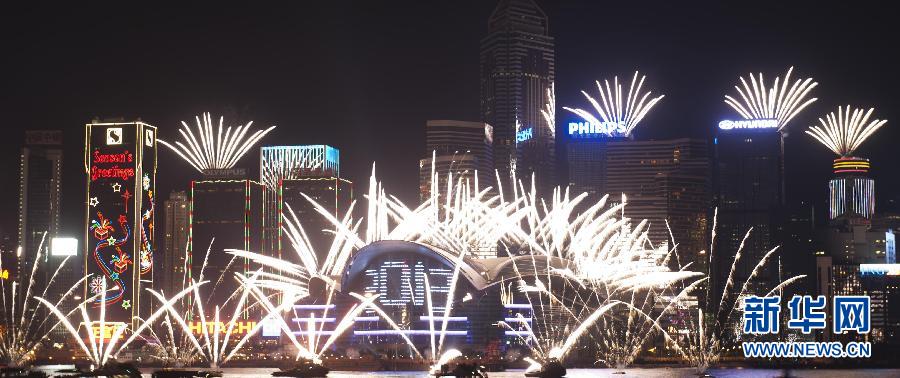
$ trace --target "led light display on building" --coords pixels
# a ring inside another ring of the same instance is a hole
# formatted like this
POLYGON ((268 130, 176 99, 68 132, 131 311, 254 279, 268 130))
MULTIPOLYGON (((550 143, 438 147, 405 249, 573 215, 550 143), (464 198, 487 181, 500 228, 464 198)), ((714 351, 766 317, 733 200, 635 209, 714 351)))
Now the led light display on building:
POLYGON ((77 255, 77 248, 78 240, 74 238, 64 237, 57 237, 52 239, 51 244, 51 256, 73 256, 77 255))
POLYGON ((521 130, 516 133, 516 139, 517 143, 519 142, 523 142, 533 138, 534 134, 533 132, 533 128, 526 128, 528 129, 521 130))
POLYGON ((896 264, 896 242, 895 235, 892 230, 887 230, 885 234, 885 255, 886 263, 891 264, 896 264))
POLYGON ((874 189, 874 180, 866 176, 870 168, 870 163, 867 159, 852 157, 841 157, 833 161, 833 169, 836 177, 829 181, 829 219, 834 219, 845 214, 856 214, 869 219, 874 213, 875 202, 874 189))
POLYGON ((325 145, 304 145, 300 146, 277 146, 261 147, 260 166, 261 181, 271 189, 276 189, 280 180, 294 179, 313 175, 322 176, 330 175, 339 178, 339 151, 335 148, 325 145))
POLYGON ((894 276, 900 276, 900 264, 859 264, 859 271, 860 275, 871 275, 894 276))
POLYGON ((129 322, 140 313, 141 282, 152 281, 155 177, 156 171, 156 127, 140 122, 126 123, 94 123, 86 125, 86 140, 84 166, 87 176, 85 247, 85 274, 92 275, 86 284, 86 297, 96 296, 93 306, 98 308, 104 298, 106 305, 106 319, 122 322, 129 322), (105 294, 101 292, 104 282, 109 289, 105 294))
POLYGON ((778 120, 774 119, 749 119, 745 120, 721 120, 718 125, 719 129, 724 130, 761 129, 778 129, 778 120))

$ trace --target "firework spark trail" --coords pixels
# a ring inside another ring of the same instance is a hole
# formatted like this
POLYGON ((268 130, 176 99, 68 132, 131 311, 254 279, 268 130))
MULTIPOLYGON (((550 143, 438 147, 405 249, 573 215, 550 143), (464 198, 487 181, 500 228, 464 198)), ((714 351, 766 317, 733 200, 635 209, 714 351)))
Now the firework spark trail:
POLYGON ((251 129, 252 122, 236 127, 232 134, 232 126, 226 127, 223 136, 223 117, 220 117, 217 130, 214 126, 209 113, 203 113, 201 123, 201 117, 195 117, 199 138, 194 133, 189 125, 182 120, 183 129, 178 129, 185 143, 178 141, 171 144, 159 138, 158 141, 173 151, 194 168, 201 173, 209 169, 231 169, 243 155, 247 153, 253 146, 276 126, 271 126, 264 130, 257 130, 247 137, 247 132, 251 129))
POLYGON ((871 108, 867 111, 847 105, 845 109, 838 106, 837 113, 831 112, 824 118, 819 118, 820 125, 812 126, 805 132, 838 155, 844 157, 850 156, 862 143, 887 122, 887 120, 874 119, 870 122, 868 121, 875 108, 871 108))
POLYGON ((545 109, 541 109, 541 113, 547 123, 550 133, 552 139, 555 139, 556 129, 556 106, 555 87, 555 83, 551 83, 551 86, 547 90, 545 109))
MULTIPOLYGON (((602 104, 584 91, 581 92, 591 104, 597 113, 597 117, 587 111, 577 108, 562 107, 565 109, 581 117, 590 123, 596 125, 602 125, 606 123, 612 123, 621 126, 623 136, 630 136, 634 130, 646 115, 665 95, 650 98, 652 92, 641 93, 641 90, 646 76, 641 76, 638 82, 639 71, 635 71, 633 78, 626 97, 622 97, 622 85, 617 81, 619 77, 615 76, 611 87, 608 80, 604 80, 604 86, 597 80, 596 84, 600 93, 602 104)), ((605 132, 609 135, 613 135, 611 128, 607 128, 605 132)))
MULTIPOLYGON (((767 264, 771 256, 777 251, 778 247, 772 248, 758 261, 749 275, 740 286, 740 291, 735 295, 730 295, 731 289, 735 283, 734 274, 743 257, 744 242, 749 236, 753 229, 749 229, 736 253, 724 288, 718 306, 708 309, 714 321, 710 323, 706 318, 701 306, 697 310, 697 318, 690 318, 690 328, 700 330, 696 333, 690 333, 686 339, 686 345, 683 349, 687 359, 696 369, 698 373, 702 373, 713 364, 717 363, 728 346, 729 339, 727 333, 732 325, 735 311, 740 310, 739 304, 742 298, 750 294, 750 284, 767 264)), ((796 275, 780 282, 764 295, 768 296, 806 277, 805 275, 796 275)), ((709 262, 711 267, 714 252, 717 224, 717 208, 714 212, 713 225, 711 231, 710 258, 709 262)), ((709 285, 707 285, 705 300, 712 301, 709 285)))
POLYGON ((801 111, 806 107, 817 100, 817 98, 806 99, 812 89, 818 85, 812 78, 798 79, 788 88, 793 67, 790 67, 783 81, 777 76, 772 87, 767 89, 762 73, 758 73, 758 78, 750 73, 749 77, 750 85, 744 77, 739 77, 742 85, 734 87, 742 100, 737 99, 728 95, 725 96, 725 102, 736 111, 745 119, 774 119, 778 121, 778 130, 780 131, 801 111))
MULTIPOLYGON (((386 194, 381 183, 375 178, 374 165, 369 188, 366 220, 354 220, 349 214, 342 219, 337 218, 311 199, 306 197, 333 226, 335 238, 325 262, 316 261, 307 242, 308 237, 290 207, 284 215, 285 229, 297 251, 300 265, 265 257, 252 252, 229 250, 235 256, 244 257, 302 281, 316 275, 325 276, 342 272, 343 262, 355 251, 374 241, 385 240, 405 240, 459 253, 461 259, 470 246, 486 242, 498 245, 518 245, 526 253, 535 277, 543 277, 546 282, 536 279, 533 287, 521 286, 536 295, 551 295, 546 298, 528 299, 531 305, 546 308, 555 307, 560 311, 541 311, 560 315, 567 325, 541 327, 544 334, 530 337, 541 343, 551 343, 534 348, 562 356, 579 338, 589 334, 582 325, 599 321, 618 297, 629 298, 624 303, 633 309, 650 304, 657 295, 652 288, 663 287, 700 275, 686 270, 670 271, 667 266, 671 250, 650 247, 645 220, 634 226, 629 219, 619 216, 625 204, 606 207, 605 197, 586 212, 575 213, 575 209, 587 197, 556 190, 548 202, 538 197, 533 183, 527 191, 522 181, 513 186, 513 198, 507 202, 501 194, 488 196, 489 190, 469 190, 470 182, 449 178, 442 201, 438 200, 436 173, 432 174, 432 196, 415 208, 407 207, 395 197, 386 194), (549 271, 555 257, 571 261, 567 268, 549 271), (560 292, 568 298, 554 298, 553 292, 560 292), (552 281, 561 278, 567 282, 561 286, 552 281), (587 291, 588 295, 583 297, 579 290, 587 291), (549 265, 542 269, 537 262, 549 265)), ((641 310, 631 315, 632 332, 638 331, 639 336, 625 340, 622 345, 631 348, 646 339, 646 329, 658 329, 658 322, 641 310)), ((433 341, 432 358, 442 349, 446 327, 444 323, 441 327, 441 340, 433 341)), ((442 317, 446 324, 452 304, 452 299, 442 317)), ((517 275, 524 276, 516 264, 512 264, 517 275)), ((456 272, 462 263, 456 260, 456 272)))
MULTIPOLYGON (((38 245, 30 273, 27 277, 27 284, 23 285, 16 281, 11 284, 10 295, 7 299, 5 280, 0 280, 0 293, 2 300, 3 323, 7 325, 0 332, 0 356, 9 364, 13 366, 22 366, 27 364, 35 355, 42 342, 61 322, 56 322, 48 327, 47 323, 53 318, 46 313, 30 308, 31 296, 42 259, 47 233, 42 234, 41 241, 38 245), (40 313, 42 320, 36 321, 40 313)), ((68 256, 59 264, 45 284, 40 296, 44 298, 56 282, 58 276, 69 260, 68 256)), ((84 277, 69 287, 57 300, 57 306, 70 297, 76 288, 84 282, 84 277)), ((0 269, 4 268, 0 261, 0 269)))

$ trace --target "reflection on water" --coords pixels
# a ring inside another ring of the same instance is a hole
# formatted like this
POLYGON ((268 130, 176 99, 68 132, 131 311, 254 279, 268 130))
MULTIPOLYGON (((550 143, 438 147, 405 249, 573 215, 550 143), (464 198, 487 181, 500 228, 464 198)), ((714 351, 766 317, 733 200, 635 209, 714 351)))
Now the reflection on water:
MULTIPOLYGON (((715 377, 724 378, 759 378, 780 377, 821 378, 870 377, 876 378, 889 377, 900 377, 900 369, 831 370, 791 370, 787 375, 785 370, 767 369, 710 369, 709 373, 715 377)), ((567 377, 571 378, 606 377, 620 378, 635 377, 676 377, 695 378, 694 370, 690 368, 661 368, 630 368, 625 370, 625 374, 613 374, 615 369, 569 369, 567 377)), ((338 372, 329 373, 329 378, 371 377, 380 378, 392 378, 429 377, 426 373, 421 371, 407 372, 338 372)), ((270 368, 224 368, 223 373, 224 377, 247 378, 256 378, 269 377, 274 370, 270 368)), ((522 370, 512 370, 504 372, 489 373, 489 378, 520 378, 524 376, 522 370)), ((149 373, 143 377, 151 377, 149 373)))

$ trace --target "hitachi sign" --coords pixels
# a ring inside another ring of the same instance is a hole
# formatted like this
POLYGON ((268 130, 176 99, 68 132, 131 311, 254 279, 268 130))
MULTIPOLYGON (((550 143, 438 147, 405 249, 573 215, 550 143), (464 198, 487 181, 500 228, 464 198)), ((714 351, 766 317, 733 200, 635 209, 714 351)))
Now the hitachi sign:
POLYGON ((619 122, 603 122, 599 124, 588 122, 572 122, 568 123, 568 134, 573 136, 580 135, 592 136, 590 135, 625 136, 626 127, 624 121, 619 122))
POLYGON ((775 119, 753 119, 751 120, 724 120, 719 122, 719 128, 723 130, 742 129, 761 129, 778 128, 778 121, 775 119))

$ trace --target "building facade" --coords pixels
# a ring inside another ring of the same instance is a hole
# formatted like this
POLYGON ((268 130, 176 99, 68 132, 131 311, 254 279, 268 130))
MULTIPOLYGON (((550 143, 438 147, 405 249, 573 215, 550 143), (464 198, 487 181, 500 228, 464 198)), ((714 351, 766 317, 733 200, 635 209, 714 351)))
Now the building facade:
POLYGON ((493 151, 493 128, 486 123, 449 120, 428 120, 426 124, 426 157, 420 160, 419 167, 420 200, 424 201, 430 198, 432 182, 432 167, 438 175, 438 185, 439 193, 446 192, 448 174, 452 174, 454 185, 458 182, 470 184, 470 188, 474 189, 476 174, 479 188, 496 187, 494 176, 493 151))
POLYGON ((533 0, 501 0, 488 20, 488 34, 481 42, 480 64, 481 90, 481 108, 483 121, 494 127, 494 166, 504 180, 514 171, 520 178, 527 179, 534 174, 539 193, 548 193, 555 184, 555 132, 541 113, 547 101, 547 93, 555 79, 555 63, 554 40, 549 34, 548 18, 533 0))
MULTIPOLYGON (((720 129, 714 138, 713 189, 713 200, 718 212, 715 248, 714 253, 720 257, 712 268, 711 281, 716 293, 721 293, 738 249, 743 244, 743 256, 735 270, 735 280, 740 283, 748 277, 758 261, 770 250, 780 244, 779 233, 782 222, 784 203, 783 135, 773 128, 747 129, 720 129), (751 227, 753 231, 744 239, 751 227)), ((756 286, 750 289, 758 292, 773 286, 778 279, 778 264, 766 264, 752 284, 756 286)))
POLYGON ((267 146, 261 148, 260 163, 261 180, 265 185, 268 199, 264 208, 267 238, 274 243, 270 246, 272 255, 280 257, 294 249, 290 240, 283 231, 284 221, 283 215, 289 216, 288 207, 295 217, 291 220, 298 222, 303 227, 320 262, 324 260, 330 247, 333 236, 328 232, 335 228, 328 219, 319 212, 309 199, 313 200, 327 210, 331 216, 340 219, 345 216, 353 199, 352 182, 340 177, 340 151, 329 145, 298 145, 296 146, 267 146))
MULTIPOLYGON (((243 273, 252 269, 248 260, 226 253, 227 248, 252 251, 263 251, 263 218, 262 214, 265 192, 263 183, 237 177, 227 178, 209 178, 205 180, 191 181, 189 216, 190 220, 188 265, 192 268, 187 272, 189 281, 199 281, 201 276, 211 282, 200 289, 204 297, 211 297, 212 303, 224 303, 229 296, 238 290, 238 284, 232 277, 234 273, 243 273)), ((215 309, 204 309, 209 312, 215 309)))
POLYGON ((648 236, 655 245, 666 243, 673 246, 672 236, 678 245, 680 256, 699 265, 697 269, 705 267, 705 259, 698 259, 696 254, 706 248, 707 215, 710 202, 709 157, 707 140, 682 138, 670 140, 648 141, 621 140, 608 142, 605 147, 605 187, 612 201, 619 202, 624 194, 626 201, 625 216, 638 221, 646 219, 648 223, 648 236))
POLYGON ((172 295, 180 291, 187 286, 186 275, 190 230, 190 199, 185 191, 172 191, 164 204, 164 241, 161 259, 161 269, 156 272, 161 287, 167 295, 172 295))
POLYGON ((84 240, 84 275, 92 274, 92 278, 86 282, 85 297, 97 296, 91 308, 95 309, 103 303, 106 307, 106 318, 113 322, 130 323, 137 316, 145 316, 149 305, 149 298, 142 289, 153 283, 153 264, 155 245, 153 229, 155 220, 156 128, 143 122, 96 122, 86 125, 84 167, 87 174, 87 187, 85 205, 86 214, 84 240))

